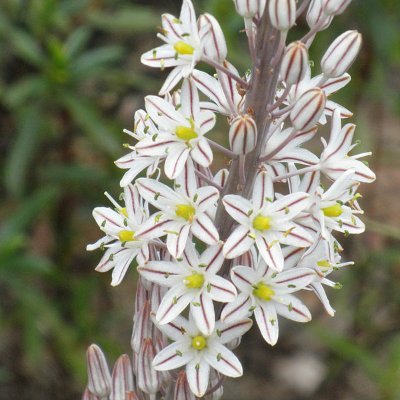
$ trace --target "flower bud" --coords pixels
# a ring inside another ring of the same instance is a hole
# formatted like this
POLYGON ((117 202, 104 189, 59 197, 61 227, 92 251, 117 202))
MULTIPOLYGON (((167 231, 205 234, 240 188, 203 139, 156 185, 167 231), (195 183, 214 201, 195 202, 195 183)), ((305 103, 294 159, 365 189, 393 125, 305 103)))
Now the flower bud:
POLYGON ((178 377, 176 381, 174 393, 173 398, 173 400, 179 400, 183 399, 188 400, 195 400, 195 396, 190 389, 188 382, 187 383, 186 372, 184 371, 180 371, 178 377))
POLYGON ((250 18, 250 19, 257 15, 261 16, 263 15, 267 0, 233 0, 235 5, 236 10, 238 14, 245 18, 250 18))
POLYGON ((296 18, 296 0, 269 0, 269 13, 271 24, 277 29, 281 31, 287 31, 295 24, 296 18))
POLYGON ((103 353, 101 349, 97 345, 93 344, 87 350, 88 379, 88 388, 91 393, 101 398, 105 397, 109 395, 111 391, 111 378, 107 362, 103 353))
POLYGON ((324 12, 324 8, 321 0, 312 0, 307 13, 306 19, 308 24, 310 28, 314 28, 316 25, 321 24, 319 30, 321 31, 327 29, 333 20, 333 16, 329 16, 324 12), (326 21, 323 24, 322 21, 326 21))
POLYGON ((124 354, 118 358, 114 366, 112 374, 112 385, 111 400, 126 400, 126 392, 130 392, 134 390, 133 373, 131 363, 128 355, 124 354))
POLYGON ((82 399, 83 400, 100 400, 100 398, 91 393, 88 388, 86 388, 83 394, 82 399))
POLYGON ((300 97, 294 106, 291 112, 290 117, 293 127, 298 131, 307 130, 314 126, 319 120, 325 108, 326 98, 325 93, 319 88, 315 88, 307 91, 300 97))
POLYGON ((283 81, 284 81, 289 85, 297 84, 301 80, 303 79, 306 73, 308 65, 308 51, 306 46, 301 41, 297 41, 292 43, 286 48, 282 61, 280 74, 283 81))
POLYGON ((240 155, 247 154, 255 148, 257 139, 257 127, 255 121, 247 114, 236 117, 233 121, 230 127, 229 133, 229 137, 230 147, 233 153, 240 155))
POLYGON ((227 53, 227 47, 224 35, 222 30, 217 20, 210 14, 206 13, 199 17, 199 22, 200 30, 205 32, 202 36, 203 52, 206 56, 216 61, 222 61, 226 59, 227 53))
POLYGON ((146 301, 143 306, 142 309, 137 312, 134 317, 134 322, 131 340, 131 344, 132 350, 136 353, 138 353, 144 339, 151 336, 151 332, 152 324, 150 317, 150 305, 149 301, 146 301))
POLYGON ((326 77, 333 78, 338 77, 344 74, 351 66, 355 60, 360 50, 362 42, 362 35, 356 31, 347 31, 338 37, 330 46, 322 58, 321 63, 322 70, 326 77))
POLYGON ((324 12, 328 15, 338 15, 342 14, 349 5, 350 4, 352 0, 323 0, 323 2, 324 12))
POLYGON ((137 362, 139 367, 136 372, 137 376, 137 384, 140 389, 144 392, 150 394, 154 394, 158 392, 161 382, 160 377, 158 372, 153 368, 152 363, 155 356, 155 350, 151 338, 146 338, 143 342, 140 349, 137 362))

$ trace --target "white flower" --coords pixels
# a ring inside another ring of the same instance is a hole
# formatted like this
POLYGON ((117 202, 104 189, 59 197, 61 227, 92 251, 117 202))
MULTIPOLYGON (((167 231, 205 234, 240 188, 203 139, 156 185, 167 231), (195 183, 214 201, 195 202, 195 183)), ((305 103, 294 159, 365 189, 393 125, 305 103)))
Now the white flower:
POLYGON ((345 172, 351 169, 355 169, 354 179, 360 182, 364 182, 368 183, 374 181, 376 178, 375 174, 361 161, 358 159, 371 154, 370 152, 352 156, 347 155, 357 144, 352 144, 353 137, 356 125, 352 124, 346 124, 342 129, 341 122, 341 114, 340 110, 336 109, 333 114, 329 141, 327 144, 324 140, 324 147, 325 147, 320 159, 320 168, 323 173, 327 175, 330 179, 335 180, 345 172))
POLYGON ((174 88, 182 78, 189 76, 196 64, 201 58, 203 51, 197 24, 195 12, 191 0, 183 0, 181 11, 179 19, 169 14, 163 14, 162 19, 162 33, 157 36, 166 43, 166 44, 151 50, 142 55, 141 60, 142 63, 151 67, 159 68, 174 67, 170 73, 160 91, 161 96, 174 88))
POLYGON ((141 178, 136 181, 139 192, 147 201, 161 211, 152 216, 145 222, 142 225, 136 234, 138 238, 155 238, 163 236, 167 234, 167 244, 168 250, 174 258, 180 257, 185 247, 190 232, 205 243, 210 245, 217 244, 219 240, 219 234, 213 222, 208 214, 209 209, 213 209, 215 204, 220 194, 216 188, 209 186, 197 188, 195 179, 188 179, 185 184, 179 184, 175 192, 167 186, 155 180, 147 178, 141 178))
POLYGON ((125 207, 119 206, 114 200, 110 199, 115 206, 115 210, 107 207, 98 207, 94 209, 93 215, 100 228, 106 235, 93 244, 87 246, 87 250, 91 251, 99 248, 107 249, 95 270, 99 272, 106 272, 113 269, 111 286, 116 286, 121 282, 129 266, 136 257, 138 264, 143 264, 149 259, 149 253, 148 240, 136 238, 136 233, 142 224, 148 217, 148 209, 141 199, 137 190, 134 186, 129 185, 124 188, 124 197, 125 207))
POLYGON ((270 269, 260 256, 256 269, 245 266, 237 266, 232 269, 231 274, 232 281, 241 292, 235 301, 226 305, 223 310, 221 318, 224 322, 231 323, 244 318, 254 311, 255 318, 264 339, 271 345, 275 345, 278 339, 279 332, 277 315, 299 322, 307 322, 311 320, 311 314, 305 305, 292 294, 308 286, 315 278, 315 271, 309 268, 296 268, 278 273, 271 268, 270 269))
MULTIPOLYGON (((120 186, 123 187, 131 183, 143 170, 147 169, 148 176, 153 174, 156 170, 161 159, 165 158, 166 154, 156 156, 150 155, 144 155, 138 154, 135 148, 128 147, 133 151, 118 159, 115 163, 119 168, 127 170, 120 181, 120 186)), ((153 122, 148 116, 144 110, 139 110, 135 113, 134 124, 134 131, 123 130, 135 139, 139 141, 146 138, 151 138, 159 134, 157 129, 153 122)))
POLYGON ((178 316, 190 303, 190 309, 197 326, 203 334, 210 335, 215 326, 215 315, 213 301, 225 303, 235 300, 236 294, 236 289, 230 282, 217 274, 221 267, 224 260, 221 245, 210 246, 199 256, 192 243, 188 243, 181 257, 172 262, 164 261, 151 261, 144 266, 137 268, 143 277, 152 282, 170 288, 161 301, 156 314, 156 319, 159 324, 165 324, 170 322, 178 316))
POLYGON ((148 136, 139 141, 135 147, 139 155, 150 156, 166 156, 164 168, 166 175, 171 179, 175 179, 182 171, 189 157, 202 166, 207 167, 210 165, 213 159, 213 154, 209 144, 204 135, 214 127, 215 123, 215 115, 210 111, 200 109, 198 94, 196 87, 190 80, 185 80, 181 92, 181 103, 178 109, 162 98, 155 96, 147 96, 145 100, 146 104, 146 109, 151 118, 158 126, 158 134, 152 136, 148 136))
POLYGON ((247 319, 230 324, 224 324, 218 321, 214 330, 211 335, 203 335, 196 326, 191 315, 189 315, 189 321, 181 317, 169 324, 158 326, 173 342, 156 355, 153 365, 156 370, 165 371, 179 368, 185 366, 187 378, 190 388, 196 396, 202 397, 205 393, 209 384, 211 367, 223 375, 235 378, 243 375, 243 371, 240 360, 224 345, 239 337, 240 337, 250 329, 252 325, 252 321, 247 319))
POLYGON ((224 246, 224 256, 230 259, 235 258, 248 251, 255 243, 260 253, 265 260, 274 270, 279 271, 283 270, 283 256, 280 244, 291 245, 299 247, 309 247, 312 243, 312 237, 302 228, 291 220, 309 206, 309 195, 303 192, 293 193, 274 201, 274 192, 271 178, 264 171, 258 175, 254 187, 252 201, 237 195, 227 195, 222 199, 226 210, 240 225, 231 233, 224 246))

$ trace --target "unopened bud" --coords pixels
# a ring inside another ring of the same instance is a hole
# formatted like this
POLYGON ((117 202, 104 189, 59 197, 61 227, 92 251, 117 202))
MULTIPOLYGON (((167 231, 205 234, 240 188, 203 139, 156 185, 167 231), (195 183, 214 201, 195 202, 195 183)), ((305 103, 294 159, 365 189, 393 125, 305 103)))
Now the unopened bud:
POLYGON ((255 148, 257 139, 257 127, 255 121, 248 114, 239 116, 234 119, 230 127, 229 133, 229 137, 230 147, 233 153, 240 155, 247 154, 255 148))
POLYGON ((112 383, 111 400, 126 400, 126 392, 131 392, 134 390, 133 375, 132 366, 128 355, 124 354, 118 358, 114 366, 112 374, 112 383))
POLYGON ((349 5, 350 4, 352 0, 323 0, 323 4, 325 13, 328 15, 339 15, 343 13, 349 5))
POLYGON ((183 399, 188 400, 195 400, 195 396, 190 389, 186 376, 186 372, 184 371, 180 371, 175 386, 174 394, 173 396, 173 400, 179 400, 183 399))
POLYGON ((291 112, 290 117, 293 127, 298 131, 307 130, 314 126, 319 120, 325 108, 326 98, 325 93, 319 88, 315 88, 307 91, 300 97, 294 106, 291 112))
POLYGON ((106 359, 101 349, 97 345, 93 344, 87 350, 88 379, 88 388, 91 393, 101 398, 105 397, 109 395, 111 391, 111 377, 107 363, 106 359))
POLYGON ((261 16, 263 15, 267 0, 233 0, 235 5, 236 10, 238 14, 245 18, 252 18, 257 15, 261 16))
POLYGON ((137 376, 137 384, 140 389, 144 392, 150 394, 154 394, 158 392, 161 383, 160 374, 153 368, 152 363, 155 356, 155 350, 151 338, 146 338, 143 342, 140 349, 137 362, 139 367, 136 372, 137 376))
POLYGON ((343 75, 351 66, 355 60, 360 50, 362 42, 362 37, 360 33, 356 31, 347 31, 338 37, 330 46, 322 58, 321 63, 322 70, 325 75, 330 78, 334 78, 343 75))
POLYGON ((306 46, 301 41, 297 41, 292 43, 287 47, 283 57, 280 71, 282 80, 286 82, 287 85, 291 85, 296 84, 302 80, 307 72, 308 64, 308 51, 306 46))
POLYGON ((82 399, 83 400, 100 400, 100 398, 91 393, 88 388, 86 388, 83 394, 82 399))
POLYGON ((205 32, 202 36, 203 51, 206 56, 216 61, 224 61, 227 55, 227 47, 224 35, 222 30, 217 20, 210 14, 206 13, 199 17, 199 22, 200 30, 205 32))
POLYGON ((312 0, 307 13, 306 19, 308 24, 310 28, 314 28, 315 26, 319 25, 319 31, 327 29, 333 20, 333 16, 329 16, 324 12, 324 8, 321 0, 312 0))
POLYGON ((271 24, 277 29, 281 31, 287 31, 295 24, 296 18, 296 0, 269 0, 269 13, 271 24))
POLYGON ((134 322, 131 340, 131 344, 132 350, 136 353, 138 353, 144 339, 151 336, 152 323, 150 317, 150 305, 149 301, 146 301, 143 306, 142 309, 137 312, 134 317, 134 322))

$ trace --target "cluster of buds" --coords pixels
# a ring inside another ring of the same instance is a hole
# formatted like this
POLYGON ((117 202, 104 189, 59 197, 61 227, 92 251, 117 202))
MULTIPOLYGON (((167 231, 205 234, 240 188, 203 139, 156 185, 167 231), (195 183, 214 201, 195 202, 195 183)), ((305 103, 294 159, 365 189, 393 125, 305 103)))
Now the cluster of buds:
POLYGON ((297 293, 303 291, 314 293, 330 316, 335 312, 324 289, 341 287, 330 276, 332 272, 352 264, 341 259, 341 237, 364 232, 365 227, 360 217, 358 185, 375 181, 375 175, 360 158, 371 153, 351 155, 355 125, 341 121, 352 116, 352 112, 330 99, 333 94, 350 82, 348 72, 360 49, 362 36, 356 31, 345 32, 333 41, 322 58, 320 75, 313 76, 308 57, 308 51, 318 32, 327 28, 334 17, 341 14, 351 0, 233 0, 237 11, 243 17, 252 61, 251 73, 243 77, 227 59, 228 51, 221 27, 213 16, 205 14, 197 18, 191 0, 183 0, 180 17, 164 14, 159 38, 166 43, 144 54, 141 61, 150 67, 172 69, 158 95, 145 97, 145 108, 135 113, 133 130, 125 130, 132 139, 128 153, 115 162, 125 172, 120 182, 123 192, 117 201, 107 194, 113 207, 97 207, 92 214, 104 235, 87 250, 102 249, 104 254, 95 270, 102 272, 112 271, 112 286, 119 285, 132 265, 139 274, 131 345, 134 356, 121 355, 111 375, 101 349, 94 345, 88 349, 89 382, 83 399, 169 399, 222 398, 224 377, 238 378, 243 372, 241 363, 233 352, 255 321, 266 343, 273 346, 278 342, 280 317, 303 323, 311 321, 311 313, 297 293), (306 15, 309 33, 287 44, 288 31, 295 27, 301 15, 306 15), (226 136, 219 144, 207 137, 214 128, 218 114, 227 122, 226 136), (212 162, 217 154, 229 158, 226 168, 215 170, 212 162), (215 76, 197 69, 200 62, 215 68, 215 76), (319 132, 320 125, 330 125, 329 138, 319 132), (322 147, 306 145, 319 136, 322 147))

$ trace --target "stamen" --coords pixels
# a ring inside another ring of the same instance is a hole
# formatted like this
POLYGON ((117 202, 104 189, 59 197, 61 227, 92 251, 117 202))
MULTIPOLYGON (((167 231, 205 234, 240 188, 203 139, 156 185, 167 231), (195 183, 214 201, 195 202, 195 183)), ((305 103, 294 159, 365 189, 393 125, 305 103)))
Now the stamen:
POLYGON ((207 345, 207 341, 205 337, 200 335, 193 337, 192 341, 191 343, 193 348, 197 350, 203 350, 207 345))
POLYGON ((275 294, 274 290, 269 286, 262 282, 260 282, 254 287, 253 294, 255 296, 262 300, 266 301, 270 301, 273 297, 275 294))
POLYGON ((262 216, 264 215, 260 214, 253 220, 253 228, 260 231, 269 230, 271 227, 271 218, 267 216, 262 216))
POLYGON ((181 55, 192 55, 194 52, 194 47, 188 44, 183 41, 178 41, 173 46, 176 52, 181 55))

